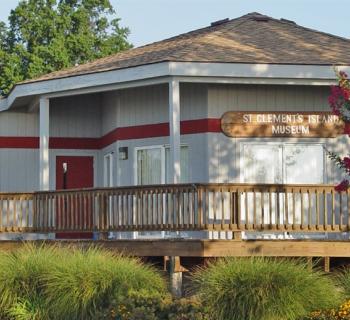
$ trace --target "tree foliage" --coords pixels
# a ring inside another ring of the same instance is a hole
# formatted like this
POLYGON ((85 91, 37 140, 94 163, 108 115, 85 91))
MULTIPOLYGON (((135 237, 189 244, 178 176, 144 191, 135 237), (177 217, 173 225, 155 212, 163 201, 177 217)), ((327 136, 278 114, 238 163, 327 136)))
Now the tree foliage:
POLYGON ((129 29, 120 26, 120 19, 116 17, 116 13, 109 0, 22 0, 15 9, 10 12, 7 25, 0 21, 0 82, 1 94, 6 95, 16 82, 36 77, 43 74, 80 64, 124 50, 131 47, 127 40, 129 29))

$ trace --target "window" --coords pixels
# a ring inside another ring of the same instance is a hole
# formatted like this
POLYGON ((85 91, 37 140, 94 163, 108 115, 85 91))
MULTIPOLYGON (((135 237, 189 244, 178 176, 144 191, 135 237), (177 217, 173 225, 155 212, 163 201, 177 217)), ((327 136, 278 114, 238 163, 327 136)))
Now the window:
MULTIPOLYGON (((136 149, 136 183, 139 185, 162 184, 171 182, 170 175, 170 167, 171 163, 170 156, 170 146, 151 146, 153 147, 139 148, 136 149)), ((189 171, 188 150, 188 146, 181 146, 181 157, 180 161, 181 169, 181 182, 185 183, 189 181, 189 171)))
POLYGON ((315 144, 244 144, 243 149, 241 166, 243 174, 242 180, 246 183, 260 183, 279 184, 283 183, 290 184, 320 184, 324 183, 324 153, 322 145, 315 144))

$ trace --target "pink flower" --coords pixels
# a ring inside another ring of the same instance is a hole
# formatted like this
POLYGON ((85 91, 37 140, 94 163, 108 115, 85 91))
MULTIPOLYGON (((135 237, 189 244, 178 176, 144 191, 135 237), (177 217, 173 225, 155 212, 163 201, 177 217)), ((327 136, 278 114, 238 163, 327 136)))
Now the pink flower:
POLYGON ((344 130, 344 134, 346 134, 350 136, 350 123, 345 123, 344 130))
POLYGON ((343 160, 343 162, 347 169, 350 169, 350 157, 344 157, 343 160))
POLYGON ((335 191, 339 192, 346 191, 347 191, 347 190, 349 186, 349 181, 345 179, 343 181, 336 186, 335 187, 335 191))

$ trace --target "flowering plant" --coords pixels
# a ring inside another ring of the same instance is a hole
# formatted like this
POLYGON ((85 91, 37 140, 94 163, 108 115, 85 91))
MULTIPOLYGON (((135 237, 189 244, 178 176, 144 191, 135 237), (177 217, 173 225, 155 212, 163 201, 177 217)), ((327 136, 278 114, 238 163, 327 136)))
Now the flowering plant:
MULTIPOLYGON (((338 116, 345 124, 344 133, 350 135, 350 81, 347 74, 342 71, 337 72, 338 84, 331 87, 331 94, 328 100, 331 108, 334 114, 338 116)), ((345 171, 346 175, 350 178, 350 156, 342 158, 334 153, 328 151, 329 156, 336 164, 340 168, 345 171)), ((348 189, 350 183, 348 177, 338 184, 334 189, 339 192, 344 191, 348 189)))

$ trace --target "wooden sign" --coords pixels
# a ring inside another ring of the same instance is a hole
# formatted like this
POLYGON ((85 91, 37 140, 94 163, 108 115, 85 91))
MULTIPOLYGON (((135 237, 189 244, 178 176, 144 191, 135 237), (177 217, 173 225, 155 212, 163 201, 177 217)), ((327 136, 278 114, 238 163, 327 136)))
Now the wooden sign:
POLYGON ((293 112, 226 112, 221 119, 221 128, 224 134, 230 137, 335 137, 344 133, 344 124, 335 114, 324 112, 315 113, 293 112))

